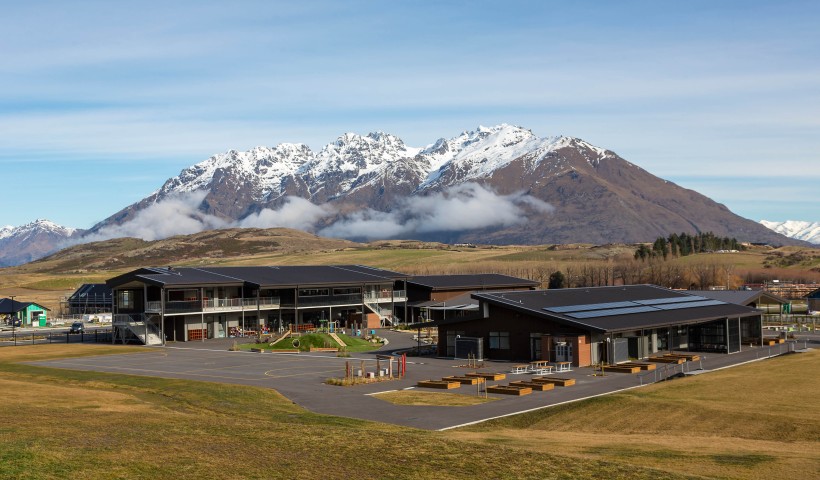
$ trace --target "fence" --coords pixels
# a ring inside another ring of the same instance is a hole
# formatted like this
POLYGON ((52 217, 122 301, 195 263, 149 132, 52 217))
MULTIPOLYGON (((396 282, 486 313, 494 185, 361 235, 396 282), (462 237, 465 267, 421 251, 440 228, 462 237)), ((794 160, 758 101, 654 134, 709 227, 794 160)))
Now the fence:
POLYGON ((14 346, 57 343, 112 343, 112 329, 96 329, 92 331, 76 334, 71 334, 67 332, 44 332, 4 333, 0 334, 0 347, 7 346, 14 346))

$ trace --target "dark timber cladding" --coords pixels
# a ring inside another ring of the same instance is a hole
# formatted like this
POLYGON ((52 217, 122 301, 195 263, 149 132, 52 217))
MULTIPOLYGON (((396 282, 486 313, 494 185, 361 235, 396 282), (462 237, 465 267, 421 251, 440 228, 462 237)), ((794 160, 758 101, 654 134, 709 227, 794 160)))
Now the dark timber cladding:
POLYGON ((486 291, 531 290, 537 288, 538 282, 526 279, 497 274, 463 274, 461 275, 437 275, 415 276, 408 279, 407 288, 408 305, 410 312, 410 318, 421 320, 438 320, 456 315, 463 316, 466 310, 457 307, 470 303, 475 305, 471 310, 477 308, 477 301, 469 299, 463 299, 462 297, 476 291, 486 291))
POLYGON ((393 325, 406 317, 406 276, 400 273, 359 265, 321 266, 192 267, 141 268, 108 280, 107 284, 114 292, 114 321, 123 342, 128 339, 127 329, 135 331, 140 340, 154 336, 157 341, 172 341, 203 340, 260 331, 309 330, 320 327, 365 329, 393 325))
POLYGON ((462 321, 455 319, 439 322, 439 353, 448 356, 457 336, 484 337, 489 359, 568 361, 579 367, 605 361, 616 363, 633 358, 644 358, 660 351, 679 349, 731 353, 739 351, 742 345, 762 342, 761 312, 747 307, 649 285, 563 289, 534 291, 477 292, 472 296, 480 302, 481 318, 462 321))

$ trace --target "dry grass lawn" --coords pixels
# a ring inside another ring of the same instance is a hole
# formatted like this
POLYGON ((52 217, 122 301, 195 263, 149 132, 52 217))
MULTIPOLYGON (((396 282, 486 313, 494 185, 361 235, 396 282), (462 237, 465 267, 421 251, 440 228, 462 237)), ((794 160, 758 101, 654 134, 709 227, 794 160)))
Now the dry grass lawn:
POLYGON ((470 395, 450 393, 413 390, 402 390, 396 391, 381 393, 374 397, 398 405, 425 406, 454 406, 452 407, 475 405, 497 400, 497 398, 487 397, 487 398, 475 395, 470 395))
POLYGON ((796 354, 689 378, 682 379, 582 402, 480 424, 451 434, 461 440, 558 454, 581 459, 593 459, 660 468, 676 474, 699 475, 714 478, 760 479, 781 478, 820 478, 820 409, 816 408, 820 382, 820 350, 808 353, 796 354))
POLYGON ((41 345, 0 348, 0 387, 3 403, 0 413, 0 478, 29 479, 81 478, 86 479, 267 479, 276 478, 299 479, 421 479, 425 478, 448 479, 473 478, 515 479, 544 478, 577 479, 618 478, 622 479, 695 478, 621 463, 577 459, 514 446, 494 445, 490 452, 484 441, 463 441, 448 434, 415 430, 395 426, 309 413, 270 389, 211 383, 43 368, 17 363, 30 360, 126 352, 128 347, 81 345, 41 345))

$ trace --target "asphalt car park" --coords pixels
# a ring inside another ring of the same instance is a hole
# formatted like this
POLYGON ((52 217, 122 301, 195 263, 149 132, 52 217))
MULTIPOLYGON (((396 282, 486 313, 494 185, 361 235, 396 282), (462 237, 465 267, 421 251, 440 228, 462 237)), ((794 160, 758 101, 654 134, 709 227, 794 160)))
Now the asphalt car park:
MULTIPOLYGON (((463 360, 420 357, 408 357, 406 377, 400 379, 350 387, 327 385, 325 379, 343 377, 348 364, 357 369, 364 361, 366 371, 376 371, 376 354, 389 354, 402 347, 413 346, 411 335, 397 332, 379 332, 391 342, 377 352, 355 354, 350 357, 339 357, 331 353, 307 354, 279 354, 229 351, 227 339, 174 345, 165 347, 146 347, 144 352, 39 362, 38 365, 79 370, 87 370, 247 385, 274 389, 296 403, 313 412, 390 423, 424 429, 445 429, 634 388, 653 382, 658 376, 611 373, 602 376, 589 367, 576 369, 555 376, 575 379, 575 385, 531 394, 523 397, 489 394, 495 401, 464 407, 430 406, 401 406, 380 400, 378 394, 386 391, 416 388, 417 381, 467 373, 477 369, 463 360)), ((710 355, 681 369, 701 372, 760 360, 789 350, 755 347, 730 355, 720 354, 710 355)), ((531 374, 510 375, 511 363, 484 361, 480 371, 508 373, 505 380, 490 383, 505 384, 515 380, 528 380, 531 374)), ((450 392, 477 395, 477 387, 466 386, 450 392)), ((386 360, 381 360, 382 367, 386 367, 386 360)))

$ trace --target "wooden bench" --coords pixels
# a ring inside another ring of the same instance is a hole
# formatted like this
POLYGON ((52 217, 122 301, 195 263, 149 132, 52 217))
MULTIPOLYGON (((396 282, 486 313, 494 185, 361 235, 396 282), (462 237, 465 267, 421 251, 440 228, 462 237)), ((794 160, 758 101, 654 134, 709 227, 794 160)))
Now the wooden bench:
POLYGON ((575 379, 567 378, 543 377, 533 377, 530 381, 537 383, 549 383, 553 384, 557 386, 565 387, 574 385, 576 383, 575 379))
POLYGON ((447 389, 451 389, 460 388, 461 383, 457 382, 434 380, 425 380, 417 382, 418 387, 426 388, 447 389))
POLYGON ((461 384, 468 385, 475 385, 479 383, 484 379, 480 377, 456 376, 450 376, 446 377, 442 377, 442 381, 453 382, 457 382, 461 384))
POLYGON ((518 396, 527 395, 532 393, 532 388, 526 387, 506 386, 502 386, 499 385, 495 386, 491 386, 487 387, 487 392, 490 393, 503 394, 514 395, 518 396))
POLYGON ((555 384, 551 383, 543 383, 527 381, 514 381, 510 382, 510 386, 521 387, 526 387, 530 388, 535 391, 546 391, 551 390, 555 388, 555 384))
POLYGON ((506 374, 502 373, 477 372, 476 372, 465 373, 465 376, 470 377, 478 377, 483 378, 486 380, 497 381, 506 379, 506 374))

